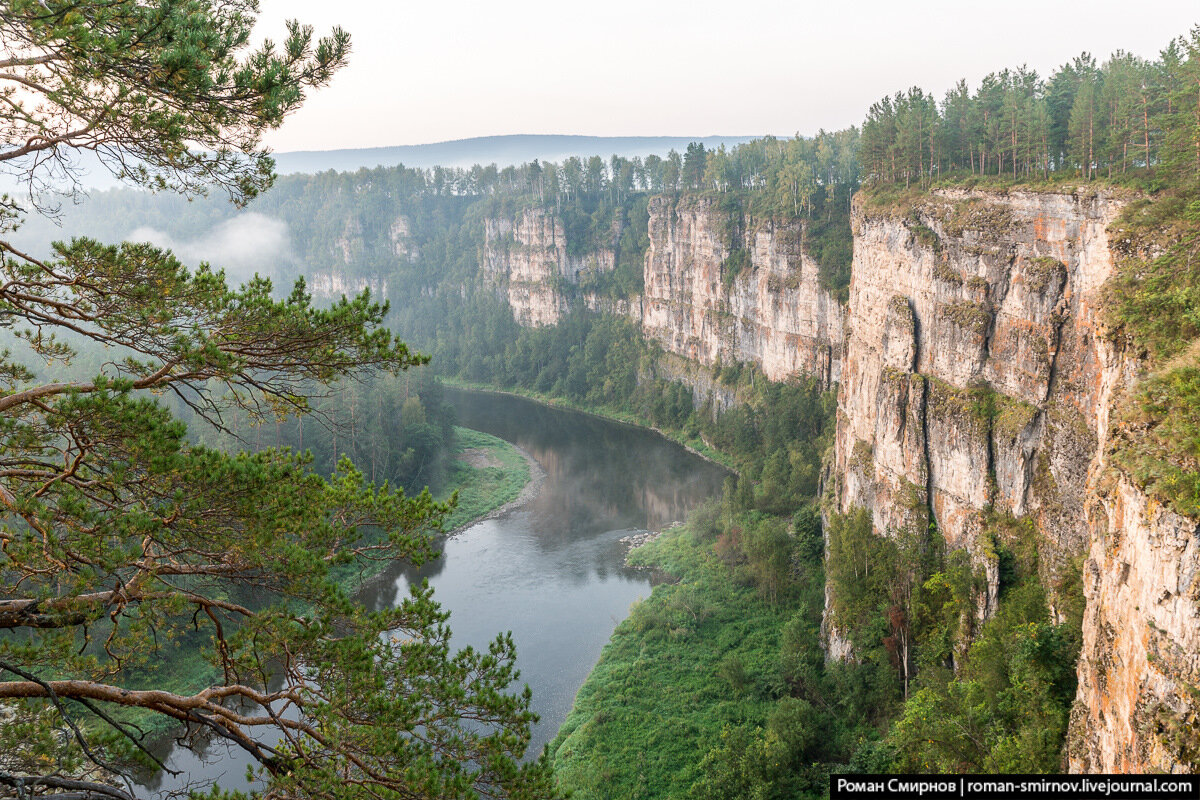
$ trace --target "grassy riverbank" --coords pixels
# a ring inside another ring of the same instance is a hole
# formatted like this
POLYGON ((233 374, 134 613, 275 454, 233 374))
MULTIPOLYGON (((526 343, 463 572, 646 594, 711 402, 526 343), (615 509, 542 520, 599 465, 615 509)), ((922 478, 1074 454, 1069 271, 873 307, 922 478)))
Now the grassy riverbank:
POLYGON ((471 523, 516 499, 531 479, 530 464, 515 446, 493 435, 461 427, 455 427, 456 448, 449 474, 448 485, 440 494, 440 499, 447 498, 453 491, 458 490, 458 504, 444 525, 445 530, 452 531, 471 523))
MULTIPOLYGON (((788 753, 774 759, 776 766, 799 754, 795 734, 780 717, 780 697, 787 695, 787 653, 819 653, 815 637, 819 621, 821 575, 782 576, 786 585, 773 583, 760 572, 765 562, 732 555, 703 513, 686 525, 669 531, 631 553, 631 563, 663 570, 678 582, 660 585, 620 624, 576 698, 575 705, 550 748, 559 784, 579 799, 705 796, 704 786, 719 772, 722 748, 782 743, 788 753)), ((786 534, 773 540, 791 551, 800 540, 786 534)), ((796 781, 808 780, 800 769, 796 781)))

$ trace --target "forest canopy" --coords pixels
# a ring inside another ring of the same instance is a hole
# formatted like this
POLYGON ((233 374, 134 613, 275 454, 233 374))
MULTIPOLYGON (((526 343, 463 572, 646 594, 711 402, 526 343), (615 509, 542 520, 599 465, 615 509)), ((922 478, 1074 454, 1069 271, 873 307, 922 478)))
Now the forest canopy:
POLYGON ((1114 179, 1161 165, 1176 182, 1195 180, 1200 174, 1200 106, 1195 89, 1200 72, 1200 28, 1170 42, 1157 59, 1146 59, 1119 50, 1102 63, 1086 52, 1044 78, 1025 66, 988 74, 973 91, 962 80, 940 100, 918 86, 889 96, 872 105, 863 124, 859 157, 864 175, 873 181, 924 185, 944 175, 1006 175, 1015 180, 1048 178, 1052 172, 1087 179, 1099 177, 1114 179))

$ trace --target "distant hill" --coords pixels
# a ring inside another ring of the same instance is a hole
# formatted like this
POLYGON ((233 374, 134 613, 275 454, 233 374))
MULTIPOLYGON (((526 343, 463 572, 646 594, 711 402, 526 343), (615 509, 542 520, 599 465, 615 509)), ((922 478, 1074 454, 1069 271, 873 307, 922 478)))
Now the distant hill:
POLYGON ((534 159, 559 162, 571 156, 588 157, 596 154, 606 158, 614 154, 629 158, 653 154, 664 155, 672 149, 682 152, 690 142, 700 142, 713 150, 723 143, 728 147, 757 138, 750 136, 664 137, 652 136, 630 137, 611 137, 568 135, 505 135, 470 138, 429 144, 342 150, 282 152, 274 154, 278 174, 313 173, 327 170, 350 171, 365 167, 404 165, 410 167, 469 167, 475 164, 496 164, 501 167, 526 163, 534 159))

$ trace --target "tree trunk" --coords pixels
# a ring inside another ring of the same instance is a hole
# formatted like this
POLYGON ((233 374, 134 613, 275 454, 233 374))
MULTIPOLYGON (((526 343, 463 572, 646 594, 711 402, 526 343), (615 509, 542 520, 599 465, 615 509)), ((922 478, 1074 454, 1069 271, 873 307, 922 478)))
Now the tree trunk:
POLYGON ((1149 130, 1148 115, 1148 97, 1143 93, 1143 111, 1144 133, 1145 166, 1147 170, 1151 167, 1150 157, 1149 130))

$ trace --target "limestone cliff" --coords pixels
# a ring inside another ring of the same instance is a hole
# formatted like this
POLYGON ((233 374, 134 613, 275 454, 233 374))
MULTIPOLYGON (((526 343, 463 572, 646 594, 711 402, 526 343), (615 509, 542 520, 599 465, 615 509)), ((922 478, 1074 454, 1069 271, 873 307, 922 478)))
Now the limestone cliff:
POLYGON ((615 251, 613 247, 591 249, 581 255, 572 253, 562 221, 553 211, 541 208, 529 208, 517 214, 515 218, 490 218, 485 221, 485 238, 481 259, 484 279, 504 293, 518 323, 527 326, 555 325, 571 304, 569 290, 585 271, 608 272, 615 267, 615 251))
POLYGON ((400 214, 395 217, 387 228, 385 241, 378 241, 379 233, 369 234, 365 231, 363 223, 357 214, 346 217, 341 233, 330 241, 328 246, 332 264, 352 268, 359 264, 367 253, 382 243, 385 251, 390 255, 405 261, 414 261, 419 257, 420 251, 412 232, 412 223, 406 215, 400 214))
POLYGON ((848 353, 840 393, 836 464, 845 481, 839 503, 871 507, 879 531, 895 530, 905 524, 905 504, 897 502, 906 486, 917 487, 950 544, 972 546, 985 507, 1039 518, 1056 557, 1081 553, 1089 537, 1082 510, 1088 465, 1097 452, 1101 383, 1107 352, 1097 334, 1098 291, 1112 268, 1105 230, 1121 208, 1118 202, 1104 197, 940 192, 907 211, 871 209, 860 202, 855 209, 855 258, 850 289, 848 353), (863 446, 873 450, 870 460, 853 458, 863 446))
POLYGON ((380 277, 353 277, 340 272, 313 272, 307 279, 308 289, 315 298, 326 300, 337 300, 344 296, 354 296, 369 288, 372 296, 378 299, 387 297, 388 281, 380 277))
POLYGON ((1174 720, 1192 719, 1185 686, 1197 684, 1200 654, 1196 577, 1200 569, 1196 524, 1159 508, 1108 466, 1105 455, 1111 407, 1137 378, 1138 366, 1116 351, 1102 335, 1099 313, 1100 290, 1114 267, 1106 230, 1122 208, 1119 200, 1103 195, 940 191, 907 208, 875 208, 860 200, 854 210, 855 244, 847 343, 835 447, 837 502, 844 511, 858 504, 871 509, 877 530, 888 535, 933 516, 950 546, 968 548, 988 581, 978 611, 990 615, 996 603, 998 571, 986 521, 995 513, 1034 520, 1046 586, 1055 587, 1082 569, 1086 607, 1078 696, 1070 738, 1070 767, 1093 771, 1168 769, 1177 766, 1159 733, 1174 720))
POLYGON ((579 243, 569 242, 562 220, 550 209, 529 208, 512 217, 486 219, 481 261, 484 280, 504 294, 518 323, 527 326, 555 325, 574 302, 594 311, 629 317, 639 323, 645 335, 660 344, 666 352, 705 366, 739 361, 756 363, 771 380, 811 374, 828 386, 838 382, 842 367, 844 308, 820 283, 817 264, 805 253, 803 220, 756 220, 723 210, 714 198, 685 196, 681 199, 658 197, 649 202, 649 247, 644 260, 644 290, 641 296, 614 299, 579 290, 580 278, 587 273, 603 273, 614 269, 619 229, 612 230, 612 246, 587 249, 579 255, 579 243), (735 275, 729 261, 733 250, 726 232, 732 228, 744 230, 740 250, 745 262, 735 275))
POLYGON ((677 201, 662 197, 651 200, 649 226, 650 243, 645 263, 642 325, 644 333, 667 351, 706 365, 743 361, 756 363, 774 381, 800 374, 814 375, 829 385, 839 380, 842 367, 843 309, 836 299, 819 285, 817 264, 803 251, 804 221, 730 219, 713 198, 684 198, 677 201), (733 274, 731 244, 726 232, 731 225, 743 229, 746 265, 733 274))
POLYGON ((363 266, 374 261, 367 254, 381 249, 389 256, 410 262, 417 260, 420 250, 412 233, 412 226, 408 217, 400 213, 393 219, 386 232, 386 241, 380 242, 364 231, 363 223, 357 215, 348 216, 341 225, 341 233, 324 244, 326 257, 317 262, 328 266, 323 269, 309 270, 307 277, 309 289, 316 298, 323 300, 336 300, 343 295, 351 296, 368 287, 376 297, 385 298, 388 290, 388 280, 377 268, 367 269, 363 266))
POLYGON ((1183 518, 1152 501, 1127 479, 1109 474, 1095 488, 1092 515, 1093 536, 1083 577, 1087 605, 1083 630, 1083 649, 1078 669, 1079 689, 1068 747, 1069 765, 1072 771, 1194 771, 1197 753, 1190 753, 1190 766, 1180 754, 1180 743, 1194 737, 1200 725, 1200 700, 1194 693, 1200 682, 1200 528, 1195 520, 1183 518))

